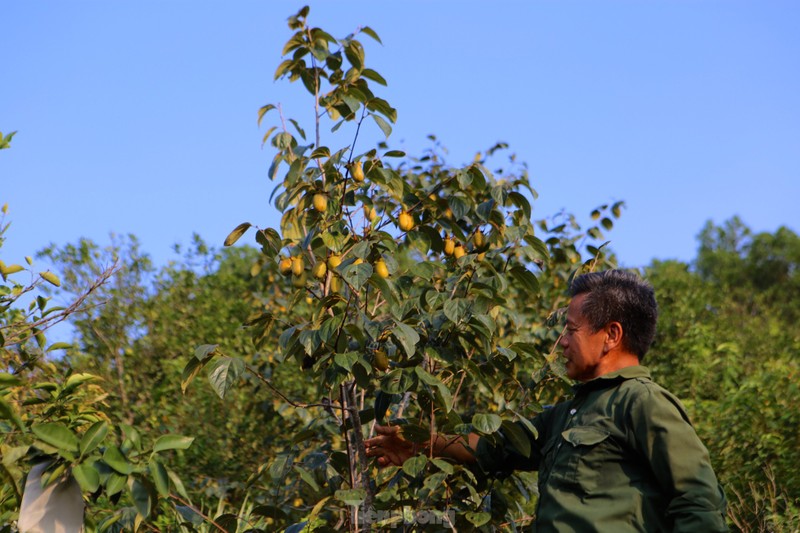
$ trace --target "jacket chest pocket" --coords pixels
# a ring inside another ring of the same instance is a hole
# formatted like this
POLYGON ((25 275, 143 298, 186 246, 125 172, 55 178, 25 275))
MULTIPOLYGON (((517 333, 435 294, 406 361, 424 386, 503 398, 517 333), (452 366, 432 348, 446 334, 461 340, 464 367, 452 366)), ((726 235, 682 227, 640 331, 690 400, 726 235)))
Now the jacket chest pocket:
POLYGON ((607 483, 606 476, 609 464, 615 462, 614 446, 609 431, 598 427, 586 426, 577 426, 564 431, 560 434, 564 440, 562 452, 565 456, 564 475, 566 481, 579 486, 584 493, 593 493, 601 483, 607 483))

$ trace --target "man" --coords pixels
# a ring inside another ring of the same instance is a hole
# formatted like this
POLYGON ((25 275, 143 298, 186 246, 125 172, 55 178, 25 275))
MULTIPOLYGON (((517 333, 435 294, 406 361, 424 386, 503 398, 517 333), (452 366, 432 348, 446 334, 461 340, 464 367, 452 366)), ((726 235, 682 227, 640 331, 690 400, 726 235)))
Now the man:
MULTIPOLYGON (((633 274, 619 270, 577 276, 570 289, 572 299, 568 307, 565 330, 559 342, 566 360, 567 376, 577 381, 574 398, 544 411, 532 421, 538 435, 528 434, 532 444, 530 457, 523 456, 501 438, 499 443, 471 433, 467 438, 452 438, 437 434, 433 440, 433 455, 445 456, 465 464, 476 464, 489 475, 504 476, 515 470, 539 470, 539 495, 536 520, 536 531, 593 531, 614 532, 637 531, 673 531, 706 532, 726 531, 724 496, 710 464, 708 453, 697 436, 677 398, 651 381, 649 371, 639 364, 653 341, 658 313, 653 288, 633 274)), ((399 465, 418 450, 399 435, 397 427, 378 427, 378 435, 366 442, 368 455, 376 457, 380 465, 399 465)))

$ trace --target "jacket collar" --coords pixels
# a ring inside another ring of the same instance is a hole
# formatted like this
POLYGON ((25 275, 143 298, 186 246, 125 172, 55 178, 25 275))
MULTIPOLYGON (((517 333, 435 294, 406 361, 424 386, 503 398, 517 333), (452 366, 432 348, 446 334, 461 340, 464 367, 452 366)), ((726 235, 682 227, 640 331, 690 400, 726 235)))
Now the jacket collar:
POLYGON ((634 365, 610 372, 583 383, 579 383, 573 386, 574 392, 579 393, 582 391, 594 390, 611 386, 625 380, 639 378, 651 379, 650 371, 647 367, 640 365, 634 365))

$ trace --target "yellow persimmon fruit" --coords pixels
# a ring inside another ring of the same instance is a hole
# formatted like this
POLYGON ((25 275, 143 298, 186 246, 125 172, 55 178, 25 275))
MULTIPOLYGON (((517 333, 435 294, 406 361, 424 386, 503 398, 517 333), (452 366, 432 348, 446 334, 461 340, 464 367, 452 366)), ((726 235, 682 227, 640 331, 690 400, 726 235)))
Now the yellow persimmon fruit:
POLYGON ((455 243, 452 238, 447 238, 445 239, 444 240, 444 251, 445 255, 449 256, 453 255, 455 247, 455 243))
POLYGON ((304 271, 304 262, 302 256, 296 256, 292 258, 291 268, 291 272, 296 276, 300 276, 304 271))
POLYGON ((365 204, 364 208, 364 212, 365 216, 369 222, 372 222, 379 217, 376 209, 374 207, 366 206, 365 204))
POLYGON ((398 219, 399 228, 403 231, 409 231, 413 229, 415 224, 412 215, 404 211, 402 211, 399 216, 398 219))
POLYGON ((485 245, 486 241, 485 237, 482 231, 480 229, 475 232, 475 233, 473 237, 473 242, 476 248, 480 249, 481 248, 485 245))
POLYGON ((354 265, 358 265, 363 263, 363 259, 361 258, 356 258, 353 263, 354 265))
POLYGON ((458 259, 462 257, 466 254, 466 249, 460 244, 454 247, 453 255, 455 259, 458 259))
POLYGON ((296 275, 292 276, 292 285, 297 288, 301 288, 306 286, 307 278, 304 272, 303 271, 300 275, 296 275))
POLYGON ((327 261, 327 265, 329 269, 334 269, 338 267, 341 263, 341 256, 336 254, 333 254, 328 257, 327 261))
POLYGON ((282 259, 279 263, 278 267, 279 271, 282 275, 287 276, 292 273, 292 264, 293 262, 291 258, 287 257, 282 259))
POLYGON ((320 279, 324 278, 327 272, 327 266, 325 262, 319 260, 312 269, 312 273, 315 278, 320 279))
POLYGON ((352 177, 355 182, 360 183, 364 181, 365 177, 361 161, 357 161, 352 165, 351 172, 352 177))
POLYGON ((340 293, 342 287, 341 282, 341 278, 335 276, 331 278, 330 287, 331 292, 336 293, 340 293))
POLYGON ((313 196, 313 205, 316 210, 320 212, 325 212, 327 208, 327 198, 324 194, 318 193, 313 196))
POLYGON ((390 274, 387 265, 383 259, 378 259, 374 266, 376 273, 382 278, 388 278, 390 274))
POLYGON ((379 349, 374 352, 373 363, 374 367, 381 371, 386 371, 389 367, 389 361, 387 353, 383 349, 379 349))

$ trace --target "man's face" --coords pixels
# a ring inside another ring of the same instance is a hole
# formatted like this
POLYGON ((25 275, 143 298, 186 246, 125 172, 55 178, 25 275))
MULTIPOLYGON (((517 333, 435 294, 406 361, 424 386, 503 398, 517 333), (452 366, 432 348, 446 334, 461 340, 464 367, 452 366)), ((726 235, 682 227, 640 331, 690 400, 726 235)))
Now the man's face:
POLYGON ((563 354, 566 360, 566 371, 569 378, 581 381, 587 381, 601 375, 600 368, 601 359, 604 353, 604 342, 607 336, 603 328, 594 333, 591 326, 580 310, 587 294, 579 294, 572 299, 568 307, 565 331, 559 343, 563 349, 563 354))

